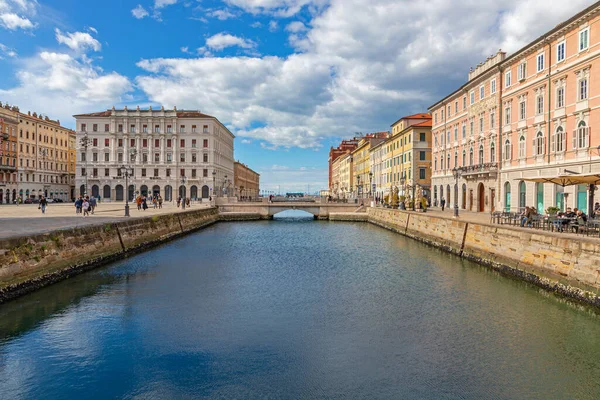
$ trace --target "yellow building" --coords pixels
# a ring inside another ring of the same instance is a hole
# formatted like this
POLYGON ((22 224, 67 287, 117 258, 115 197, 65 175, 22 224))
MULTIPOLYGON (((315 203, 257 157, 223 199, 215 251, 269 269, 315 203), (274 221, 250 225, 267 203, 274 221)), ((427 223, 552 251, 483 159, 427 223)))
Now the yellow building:
POLYGON ((339 189, 341 193, 340 198, 351 198, 354 190, 353 160, 352 153, 348 151, 345 155, 338 157, 337 161, 339 160, 339 189))
POLYGON ((374 196, 375 191, 373 188, 373 175, 371 169, 371 147, 379 144, 383 142, 387 136, 388 132, 379 132, 375 133, 369 134, 359 140, 357 148, 352 151, 353 165, 354 186, 353 197, 357 197, 362 198, 374 196))

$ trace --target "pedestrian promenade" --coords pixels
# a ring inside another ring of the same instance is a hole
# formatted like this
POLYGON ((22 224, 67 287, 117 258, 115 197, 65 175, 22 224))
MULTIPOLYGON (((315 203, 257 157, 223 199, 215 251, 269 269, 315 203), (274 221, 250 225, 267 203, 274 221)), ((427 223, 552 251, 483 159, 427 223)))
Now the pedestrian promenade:
MULTIPOLYGON (((7 205, 0 206, 0 239, 38 234, 56 230, 119 221, 124 220, 124 203, 99 203, 94 214, 83 218, 81 214, 77 215, 73 203, 50 203, 46 209, 46 213, 42 214, 37 204, 7 205)), ((178 212, 182 212, 181 208, 177 208, 175 203, 163 203, 163 209, 155 209, 151 207, 144 211, 138 210, 135 203, 130 204, 130 218, 136 218, 178 212)), ((209 203, 193 203, 185 210, 196 210, 210 207, 209 203)))

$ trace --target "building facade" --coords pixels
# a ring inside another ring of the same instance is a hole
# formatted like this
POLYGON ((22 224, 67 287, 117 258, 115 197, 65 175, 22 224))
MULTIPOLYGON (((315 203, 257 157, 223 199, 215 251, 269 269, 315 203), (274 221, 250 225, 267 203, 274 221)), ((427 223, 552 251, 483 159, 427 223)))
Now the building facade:
POLYGON ((360 138, 356 148, 352 151, 353 163, 353 174, 355 182, 353 197, 357 197, 362 198, 374 196, 375 191, 372 186, 373 180, 373 174, 371 171, 371 163, 370 159, 371 153, 371 146, 374 146, 384 141, 387 136, 387 132, 378 132, 365 135, 364 137, 360 138))
POLYGON ((242 200, 257 200, 260 194, 260 174, 254 171, 246 165, 237 161, 234 164, 234 177, 235 193, 236 197, 242 200))
POLYGON ((329 190, 332 197, 339 197, 339 162, 337 166, 334 166, 334 164, 339 157, 348 153, 354 150, 358 144, 359 138, 355 138, 347 140, 343 140, 338 147, 331 147, 330 149, 328 161, 329 173, 329 190), (338 169, 334 173, 334 168, 338 169))
POLYGON ((124 201, 126 196, 131 200, 137 195, 149 196, 160 195, 167 201, 173 200, 176 196, 194 199, 207 199, 212 196, 232 196, 234 176, 234 136, 217 118, 195 111, 158 109, 141 110, 138 106, 135 110, 119 109, 114 109, 96 113, 75 115, 78 140, 77 147, 76 185, 78 195, 87 194, 108 201, 124 201), (122 173, 127 169, 132 172, 132 176, 122 173))
POLYGON ((18 138, 17 134, 18 130, 18 121, 15 115, 17 113, 9 107, 0 105, 0 204, 10 204, 16 201, 18 192, 18 181, 17 160, 18 138))

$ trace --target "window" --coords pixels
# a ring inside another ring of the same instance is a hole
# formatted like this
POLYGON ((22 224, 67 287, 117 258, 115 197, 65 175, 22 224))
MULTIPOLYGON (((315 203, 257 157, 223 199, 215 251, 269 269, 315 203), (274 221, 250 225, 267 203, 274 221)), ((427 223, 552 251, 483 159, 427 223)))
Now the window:
POLYGON ((196 125, 192 125, 192 133, 196 133, 197 132, 196 125))
POLYGON ((466 137, 466 124, 463 123, 462 126, 462 138, 465 139, 466 137))
POLYGON ((454 141, 457 141, 458 139, 458 125, 455 125, 454 130, 454 141))
POLYGON ((535 154, 539 156, 544 154, 544 141, 545 143, 544 137, 542 132, 541 131, 537 133, 533 143, 534 147, 535 154))
POLYGON ((203 169, 203 177, 208 177, 208 169, 203 169))
POLYGON ((455 103, 455 113, 458 113, 458 100, 456 100, 455 103))
POLYGON ((480 134, 483 134, 484 130, 484 118, 485 117, 481 116, 479 122, 480 122, 479 126, 479 130, 480 134))
POLYGON ((197 175, 197 171, 196 169, 192 169, 192 178, 195 178, 197 175))
POLYGON ((208 155, 209 154, 205 153, 203 155, 203 162, 206 163, 208 162, 208 155))
POLYGON ((209 127, 208 125, 204 125, 203 128, 203 133, 209 133, 209 127))
POLYGON ((183 162, 181 163, 185 162, 185 153, 180 153, 180 162, 183 162))
POLYGON ((559 87, 558 89, 557 87, 556 98, 556 107, 559 108, 563 108, 564 106, 564 89, 563 87, 559 87))
POLYGON ((172 153, 167 153, 167 163, 171 163, 172 161, 172 153))
POLYGON ((496 155, 495 152, 495 144, 493 141, 490 145, 490 162, 493 163, 495 162, 496 155))
POLYGON ((575 132, 573 138, 573 148, 576 149, 587 148, 589 145, 589 129, 584 121, 581 121, 578 125, 578 127, 575 132))
POLYGON ((159 139, 155 139, 154 142, 154 146, 155 148, 159 148, 160 146, 160 141, 159 139))
POLYGON ((98 146, 98 140, 97 138, 93 138, 93 146, 96 147, 98 146))
POLYGON ((578 96, 578 100, 581 101, 586 100, 588 97, 588 90, 587 79, 582 79, 579 81, 578 96))
POLYGON ((551 142, 551 151, 554 152, 561 152, 565 151, 566 145, 565 146, 566 136, 562 127, 558 127, 552 137, 551 142))
POLYGON ((109 168, 105 168, 104 171, 104 176, 106 177, 110 176, 110 170, 109 168))
POLYGON ((104 145, 105 147, 109 147, 110 145, 110 139, 106 138, 104 141, 104 145))
POLYGON ((98 153, 93 153, 92 156, 93 156, 92 159, 93 162, 98 162, 98 153))
POLYGON ((505 145, 504 152, 504 159, 508 161, 509 160, 511 159, 512 155, 512 147, 510 141, 507 139, 505 142, 504 147, 505 145))
POLYGON ((144 133, 148 133, 148 127, 145 123, 142 127, 143 134, 144 133))
POLYGON ((185 176, 185 169, 180 169, 180 176, 183 176, 181 177, 185 176))
POLYGON ((508 105, 505 109, 505 125, 509 125, 511 122, 511 107, 509 106, 508 105))
POLYGON ((118 132, 121 133, 123 132, 123 126, 124 125, 120 124, 118 126, 118 132))
POLYGON ((526 156, 526 144, 525 137, 522 135, 519 140, 519 158, 525 158, 526 156))
POLYGON ((479 164, 483 164, 484 162, 484 149, 483 145, 480 145, 479 148, 479 164))
POLYGON ((518 80, 521 81, 526 79, 526 63, 524 62, 518 65, 518 80))
POLYGON ((537 56, 537 72, 539 72, 543 70, 544 68, 544 54, 542 53, 537 56))
POLYGON ((135 125, 130 125, 130 131, 131 133, 135 133, 136 132, 136 128, 135 125))
POLYGON ((155 177, 159 177, 159 169, 157 168, 155 168, 153 172, 153 176, 155 177))
POLYGON ((104 126, 104 130, 105 132, 109 132, 109 124, 105 124, 104 126))
POLYGON ((135 162, 135 159, 136 155, 134 154, 130 154, 130 162, 133 163, 135 162))
POLYGON ((540 96, 537 97, 536 102, 536 112, 538 115, 543 114, 544 110, 544 97, 540 95, 540 96))
POLYGON ((424 168, 419 168, 419 179, 423 180, 426 179, 426 169, 424 168))
POLYGON ((123 153, 118 153, 118 162, 121 163, 123 162, 123 153))
POLYGON ((491 112, 490 115, 490 129, 494 129, 495 127, 495 112, 491 112))
POLYGON ((81 130, 82 132, 86 132, 87 131, 86 124, 81 124, 81 130))
POLYGON ((148 155, 147 153, 143 153, 142 156, 142 160, 143 164, 147 164, 148 162, 148 155))
POLYGON ((171 125, 167 125, 167 133, 172 133, 172 127, 171 125))
POLYGON ((98 124, 93 124, 93 132, 97 132, 98 130, 98 124))
POLYGON ((471 167, 474 163, 474 154, 472 146, 470 149, 469 156, 469 164, 471 167))
POLYGON ((193 153, 192 156, 192 163, 196 163, 197 161, 197 157, 196 153, 193 153))
POLYGON ((475 100, 475 93, 476 92, 472 91, 470 93, 470 103, 471 105, 474 104, 475 100))
POLYGON ((185 131, 185 127, 184 125, 180 125, 180 133, 184 133, 185 131))
POLYGON ((441 120, 444 121, 445 119, 444 114, 445 116, 444 111, 444 109, 442 109, 441 112, 441 120))
POLYGON ((507 87, 511 86, 511 71, 507 71, 505 74, 505 87, 507 87))
POLYGON ((154 161, 155 163, 159 163, 160 161, 160 153, 155 153, 154 156, 154 161))
POLYGON ((209 143, 208 145, 209 142, 208 139, 204 139, 203 142, 203 148, 207 148, 209 147, 209 143))
POLYGON ((185 139, 181 139, 180 142, 180 147, 183 148, 185 147, 185 139))
POLYGON ((490 83, 490 90, 491 94, 495 94, 496 92, 496 79, 492 79, 490 83))
POLYGON ((485 96, 485 86, 481 86, 479 90, 480 94, 480 100, 484 98, 485 96))
POLYGON ((452 106, 448 105, 448 110, 447 114, 449 118, 451 115, 451 107, 452 106))
POLYGON ((86 161, 86 153, 81 153, 81 161, 84 162, 86 161))
POLYGON ((421 161, 425 161, 426 159, 426 152, 424 151, 420 151, 419 154, 419 160, 421 161))
POLYGON ((474 134, 474 123, 472 119, 470 122, 470 136, 473 136, 474 134))
POLYGON ((142 146, 143 148, 147 148, 148 146, 148 141, 147 139, 143 139, 142 142, 142 146))
POLYGON ((135 147, 135 141, 136 143, 135 139, 130 139, 130 147, 135 147))
POLYGON ((141 175, 142 177, 146 177, 146 170, 147 169, 143 168, 141 170, 141 175))
MULTIPOLYGON (((425 142, 426 140, 426 133, 422 132, 420 133, 419 134, 419 141, 421 142, 425 142)), ((204 146, 207 147, 209 146, 204 146)))
POLYGON ((196 148, 197 146, 197 141, 196 139, 192 139, 192 148, 196 148))
POLYGON ((463 98, 463 110, 466 109, 467 105, 467 99, 465 95, 463 98))
POLYGON ((166 170, 166 177, 170 177, 171 175, 171 170, 172 169, 168 168, 166 170))
POLYGON ((159 125, 155 125, 154 132, 156 133, 160 133, 160 127, 159 125))
POLYGON ((104 153, 104 160, 105 162, 109 162, 110 160, 110 154, 108 153, 104 153))
POLYGON ((172 139, 167 139, 167 147, 170 148, 172 147, 172 139))
POLYGON ((557 62, 560 62, 564 60, 565 58, 565 43, 564 41, 560 43, 559 43, 556 48, 557 56, 557 62))
POLYGON ((579 51, 586 50, 589 46, 589 28, 586 28, 579 32, 579 51))

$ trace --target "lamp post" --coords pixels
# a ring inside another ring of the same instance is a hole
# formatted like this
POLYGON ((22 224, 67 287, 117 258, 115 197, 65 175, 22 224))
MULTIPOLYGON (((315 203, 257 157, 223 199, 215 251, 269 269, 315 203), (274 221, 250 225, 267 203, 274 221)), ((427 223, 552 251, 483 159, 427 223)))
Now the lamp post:
POLYGON ((128 166, 122 165, 119 169, 120 173, 125 176, 126 186, 126 193, 127 191, 125 198, 126 202, 125 207, 125 217, 129 217, 130 215, 129 209, 128 188, 128 180, 129 176, 133 175, 134 171, 133 168, 128 166))
POLYGON ((217 197, 216 188, 216 175, 217 175, 216 171, 214 171, 212 172, 213 180, 213 196, 217 197))
POLYGON ((357 197, 360 197, 361 195, 360 179, 360 175, 357 175, 357 197))
POLYGON ((373 197, 372 196, 372 181, 373 173, 371 172, 369 172, 369 198, 373 197))
MULTIPOLYGON (((458 181, 461 177, 463 172, 462 168, 456 168, 456 167, 451 171, 453 171, 453 175, 455 178, 456 184, 455 182, 455 186, 454 201, 455 199, 454 206, 454 217, 457 218, 459 217, 458 198, 457 194, 458 192, 458 181)), ((449 193, 448 196, 450 195, 449 193)))
POLYGON ((225 175, 224 178, 223 183, 221 187, 221 191, 224 198, 225 196, 225 187, 227 180, 227 175, 225 175))
POLYGON ((87 132, 83 134, 85 135, 80 139, 80 146, 84 148, 85 150, 85 175, 85 187, 84 194, 85 196, 88 192, 87 163, 87 152, 88 148, 91 143, 91 139, 88 137, 87 132))
POLYGON ((186 181, 186 177, 187 176, 183 175, 181 177, 181 184, 183 188, 182 193, 182 200, 181 198, 182 206, 182 210, 185 210, 186 196, 186 186, 185 188, 186 181))
MULTIPOLYGON (((137 151, 135 148, 131 148, 129 154, 128 164, 135 163, 137 155, 137 151)), ((131 172, 130 176, 134 179, 135 179, 135 172, 134 167, 129 167, 131 168, 131 172)), ((127 182, 126 183, 126 197, 129 197, 129 188, 127 182)), ((135 182, 134 184, 134 196, 135 194, 135 182)), ((87 190, 87 185, 86 187, 86 192, 87 190)))

